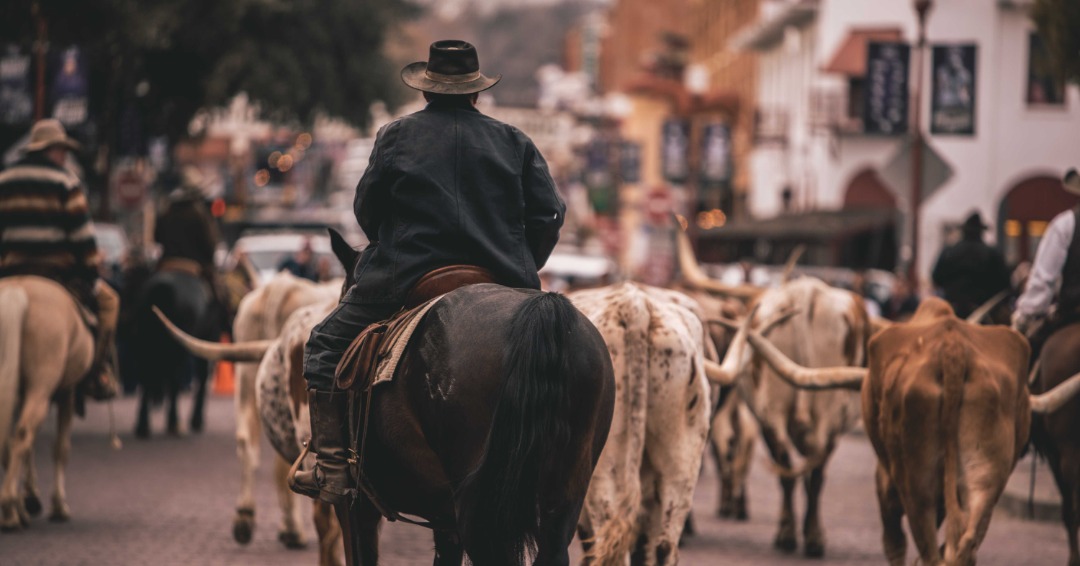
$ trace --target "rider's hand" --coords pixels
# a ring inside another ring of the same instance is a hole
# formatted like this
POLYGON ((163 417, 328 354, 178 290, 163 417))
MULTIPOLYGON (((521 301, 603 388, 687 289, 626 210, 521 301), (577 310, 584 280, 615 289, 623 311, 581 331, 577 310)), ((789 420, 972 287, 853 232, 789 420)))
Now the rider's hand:
POLYGON ((1019 311, 1015 311, 1012 316, 1011 321, 1011 327, 1025 336, 1030 336, 1030 332, 1036 327, 1041 318, 1039 317, 1025 314, 1019 311))

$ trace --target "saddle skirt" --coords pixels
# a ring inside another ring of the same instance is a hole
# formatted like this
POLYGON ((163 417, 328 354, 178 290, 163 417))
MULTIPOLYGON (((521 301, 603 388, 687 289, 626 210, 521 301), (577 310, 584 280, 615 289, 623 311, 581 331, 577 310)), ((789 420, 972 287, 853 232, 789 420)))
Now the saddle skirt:
POLYGON ((440 295, 411 309, 401 311, 389 320, 373 324, 364 329, 350 345, 337 366, 335 373, 336 386, 340 389, 365 391, 374 386, 392 379, 402 355, 417 326, 424 316, 444 295, 440 295))

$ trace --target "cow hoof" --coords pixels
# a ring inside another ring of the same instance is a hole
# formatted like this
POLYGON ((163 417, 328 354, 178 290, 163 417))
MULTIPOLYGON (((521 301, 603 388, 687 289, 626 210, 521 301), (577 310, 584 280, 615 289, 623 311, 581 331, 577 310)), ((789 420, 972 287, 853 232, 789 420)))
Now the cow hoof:
POLYGON ((55 508, 50 514, 48 519, 52 522, 57 523, 61 523, 66 522, 70 520, 70 514, 68 510, 63 508, 55 508))
POLYGON ((137 439, 143 439, 141 440, 149 439, 151 435, 150 430, 148 425, 146 426, 140 425, 136 427, 134 434, 137 439))
POLYGON ((825 553, 825 548, 824 543, 807 541, 804 549, 804 553, 807 558, 823 558, 825 553))
POLYGON ((736 513, 735 517, 736 521, 745 522, 749 520, 749 516, 747 511, 745 508, 740 510, 736 513))
POLYGON ((24 506, 28 514, 32 517, 40 516, 43 510, 43 507, 39 498, 35 495, 27 495, 24 500, 24 506))
POLYGON ((306 548, 307 546, 306 542, 302 539, 302 535, 296 532, 282 531, 278 533, 278 540, 288 549, 293 549, 297 550, 306 548))
POLYGON ((190 424, 190 431, 193 433, 201 433, 203 429, 203 420, 200 416, 200 418, 192 418, 190 424))
POLYGON ((24 528, 20 521, 15 521, 14 523, 10 524, 6 522, 0 525, 0 532, 7 533, 12 533, 20 531, 24 528))
POLYGON ((778 535, 774 541, 774 547, 778 550, 785 553, 794 553, 797 549, 797 542, 794 537, 791 537, 782 535, 778 535))
POLYGON ((237 516, 234 520, 233 532, 234 540, 240 544, 245 545, 249 544, 252 539, 254 527, 254 510, 240 509, 237 512, 237 516))

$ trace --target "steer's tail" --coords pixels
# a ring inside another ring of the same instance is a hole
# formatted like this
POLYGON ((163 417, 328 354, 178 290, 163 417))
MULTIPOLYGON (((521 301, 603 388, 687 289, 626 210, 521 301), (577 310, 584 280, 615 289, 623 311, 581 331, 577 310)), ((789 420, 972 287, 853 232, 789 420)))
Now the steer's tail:
POLYGON ((939 354, 939 365, 942 389, 941 412, 941 439, 944 449, 944 468, 943 479, 944 501, 946 513, 945 523, 946 541, 958 541, 964 532, 966 523, 965 513, 960 504, 959 481, 961 463, 959 455, 959 422, 965 381, 968 371, 972 353, 956 336, 950 333, 943 336, 939 354))
POLYGON ((0 289, 0 455, 5 452, 12 425, 15 417, 14 413, 19 389, 21 349, 23 327, 29 302, 26 292, 22 288, 12 285, 2 285, 0 289))
POLYGON ((580 316, 568 299, 556 293, 542 293, 528 298, 513 317, 507 342, 504 366, 507 373, 495 412, 485 451, 476 470, 468 477, 456 494, 461 515, 459 525, 465 549, 474 564, 521 565, 525 554, 535 550, 543 502, 538 496, 544 483, 553 477, 565 475, 567 450, 572 440, 569 419, 571 388, 571 353, 574 346, 571 332, 580 316))

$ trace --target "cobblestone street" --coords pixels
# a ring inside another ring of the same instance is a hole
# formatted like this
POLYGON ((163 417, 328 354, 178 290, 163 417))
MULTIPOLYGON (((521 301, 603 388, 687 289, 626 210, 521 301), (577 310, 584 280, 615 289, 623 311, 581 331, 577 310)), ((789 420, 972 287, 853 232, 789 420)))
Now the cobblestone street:
MULTIPOLYGON (((90 405, 88 420, 75 422, 68 486, 72 520, 65 524, 49 523, 44 517, 36 518, 28 530, 0 536, 0 566, 137 565, 141 566, 317 564, 313 526, 307 521, 308 549, 287 551, 276 539, 279 512, 270 479, 272 449, 265 442, 257 487, 257 528, 251 544, 242 547, 232 539, 231 524, 239 480, 233 437, 232 399, 218 396, 208 402, 208 429, 202 434, 172 438, 162 435, 164 415, 159 411, 154 417, 154 439, 136 442, 132 436, 135 402, 126 398, 115 405, 124 448, 113 452, 108 443, 108 413, 104 405, 90 405)), ((824 520, 827 531, 826 557, 822 562, 778 554, 771 546, 779 504, 779 489, 764 463, 761 449, 756 454, 750 489, 750 521, 739 523, 716 519, 717 483, 711 465, 706 466, 697 491, 695 511, 698 533, 682 550, 682 564, 693 566, 724 564, 881 564, 880 527, 872 484, 873 454, 864 436, 850 435, 844 438, 828 470, 824 501, 824 520)), ((1057 522, 1028 522, 1013 518, 998 510, 979 556, 980 565, 1065 565, 1067 555, 1064 529, 1057 522)), ((431 564, 432 549, 430 534, 420 527, 392 524, 384 527, 382 539, 383 563, 391 566, 431 564)), ((55 432, 54 419, 49 419, 38 438, 36 456, 45 505, 51 497, 51 445, 55 432)), ((575 563, 581 554, 575 543, 573 554, 575 563)), ((310 517, 310 504, 303 514, 310 517)))

